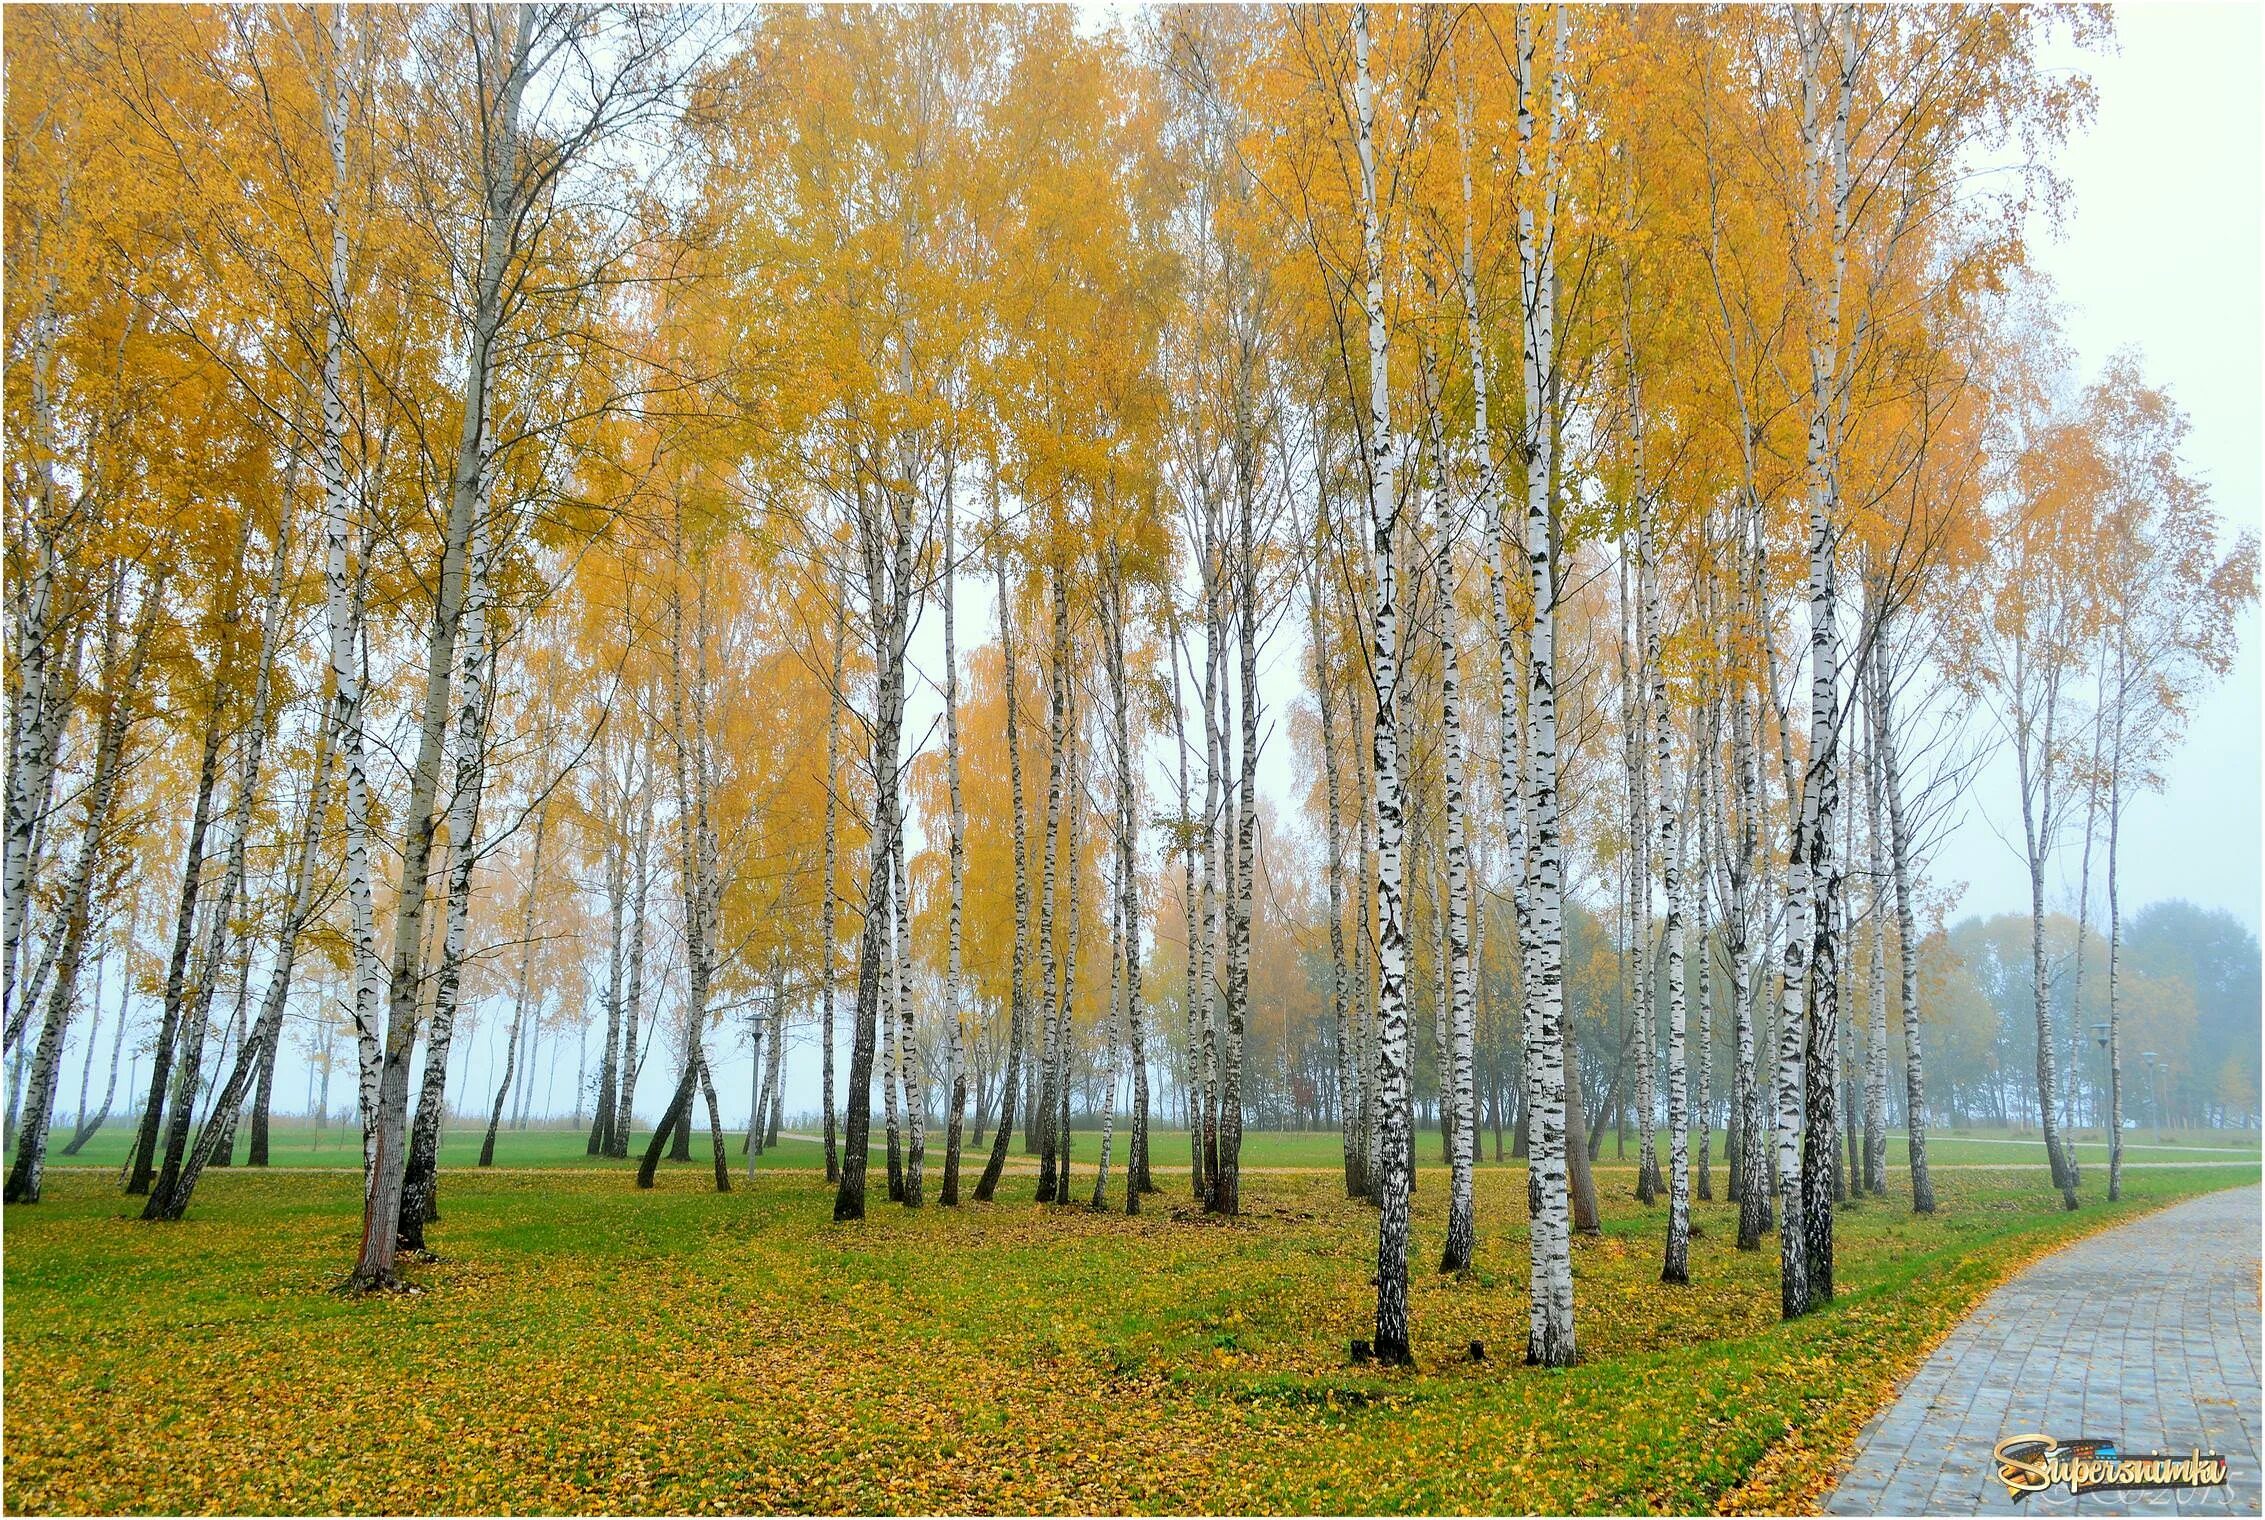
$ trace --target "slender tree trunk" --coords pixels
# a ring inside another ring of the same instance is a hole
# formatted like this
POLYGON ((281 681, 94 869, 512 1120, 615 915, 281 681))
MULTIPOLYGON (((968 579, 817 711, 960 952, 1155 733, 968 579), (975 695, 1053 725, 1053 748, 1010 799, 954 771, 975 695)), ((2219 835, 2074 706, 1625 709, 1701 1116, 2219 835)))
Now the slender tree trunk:
POLYGON ((1447 456, 1428 348, 1425 357, 1427 417, 1433 460, 1437 541, 1434 568, 1444 743, 1444 806, 1447 901, 1445 957, 1449 995, 1447 1055, 1439 1076, 1451 1147, 1448 1229, 1440 1270, 1457 1273, 1470 1269, 1476 1244, 1474 1181, 1477 1130, 1473 1070, 1476 1000, 1472 939, 1470 871, 1464 793, 1467 747, 1462 712, 1460 664, 1454 613, 1453 517, 1449 498, 1447 456))
MULTIPOLYGON (((35 528, 38 546, 22 624, 22 638, 11 650, 16 686, 10 711, 15 720, 6 796, 4 890, 0 890, 0 923, 4 923, 4 944, 0 944, 0 975, 6 976, 4 993, 6 1044, 13 1049, 28 1023, 29 995, 18 1003, 16 981, 31 888, 34 836, 44 812, 63 724, 50 695, 47 666, 55 631, 54 597, 60 562, 53 528, 42 520, 35 528)), ((53 415, 47 383, 51 344, 41 342, 33 368, 39 391, 34 410, 44 421, 53 415)), ((39 450, 45 498, 50 504, 58 489, 51 466, 52 450, 39 450)))
MULTIPOLYGON (((686 929, 687 996, 685 1010, 686 1066, 708 1108, 716 1192, 731 1191, 718 1101, 705 1057, 704 1042, 717 966, 716 931, 720 895, 710 802, 713 784, 708 751, 707 610, 704 569, 686 560, 681 515, 671 522, 675 576, 669 600, 671 627, 668 672, 673 763, 676 783, 680 891, 686 929), (689 569, 698 601, 695 630, 697 666, 688 677, 684 657, 683 578, 689 569)), ((688 1158, 692 1122, 689 1088, 672 1136, 688 1158)))
POLYGON ((650 1189, 654 1184, 658 1166, 674 1134, 689 1123, 689 1110, 696 1090, 700 1067, 696 1058, 688 1056, 670 1102, 649 1141, 638 1170, 636 1184, 641 1189, 650 1189))
POLYGON ((906 869, 902 814, 899 810, 893 856, 895 879, 894 921, 896 1006, 900 1027, 899 1053, 907 1126, 903 1203, 913 1209, 924 1205, 924 1159, 927 1094, 926 1068, 918 1041, 911 996, 911 959, 909 925, 912 910, 906 869))
POLYGON ((1573 1233, 1594 1237, 1602 1234, 1591 1161, 1593 1143, 1588 1130, 1584 1108, 1578 1051, 1573 1020, 1565 1020, 1567 1087, 1567 1143, 1566 1148, 1573 1233))
MULTIPOLYGON (((327 728, 318 746, 295 862, 291 869, 284 916, 278 932, 276 952, 259 1013, 226 1083, 169 1199, 162 1217, 176 1220, 184 1215, 203 1167, 227 1162, 223 1158, 232 1147, 232 1122, 248 1083, 256 1079, 264 1086, 270 1081, 281 1033, 298 940, 314 910, 316 849, 320 838, 334 747, 327 728)), ((266 1099, 264 1090, 254 1113, 251 1165, 267 1166, 266 1099)))
POLYGON ((131 1158, 131 1174, 125 1189, 129 1195, 147 1195, 154 1177, 158 1137, 181 1029, 189 962, 201 892, 205 839, 209 827, 223 717, 216 693, 208 714, 176 915, 174 936, 164 989, 162 1010, 153 1051, 152 1073, 131 1158))
MULTIPOLYGON (((1866 830, 1869 851, 1868 1024, 1864 1085, 1862 1178, 1865 1192, 1885 1196, 1887 1032, 1887 1006, 1885 946, 1889 895, 1887 851, 1883 829, 1879 724, 1875 705, 1867 712, 1869 740, 1865 754, 1866 830)), ((1878 685, 1872 672, 1884 656, 1875 631, 1875 645, 1858 676, 1860 693, 1878 685)))
MULTIPOLYGON (((1650 683, 1653 663, 1647 626, 1637 607, 1643 592, 1630 601, 1625 569, 1622 582, 1628 625, 1637 632, 1639 653, 1634 683, 1624 687, 1628 707, 1630 813, 1629 836, 1635 861, 1631 877, 1631 925, 1635 949, 1634 1018, 1636 1067, 1635 1100, 1639 1144, 1636 1195, 1646 1206, 1655 1203, 1663 1185, 1659 1174, 1654 1126, 1657 1108, 1657 980, 1652 968, 1652 855, 1658 824, 1646 744, 1654 714, 1641 693, 1650 683)), ((1640 525, 1632 542, 1622 549, 1623 564, 1633 557, 1639 565, 1649 562, 1640 525)))
MULTIPOLYGON (((1056 907, 1062 867, 1058 839, 1062 826, 1067 688, 1070 680, 1068 602, 1062 565, 1049 566, 1052 602, 1052 633, 1047 671, 1049 760, 1038 925, 1043 1056, 1036 1122, 1041 1155, 1037 1202, 1054 1202, 1058 1186, 1066 1195, 1068 1178, 1060 1173, 1057 1076, 1067 1009, 1057 989, 1056 907)), ((1068 869, 1076 869, 1073 855, 1068 869)))
POLYGON ((1113 565, 1107 584, 1109 621, 1103 632, 1112 702, 1116 803, 1118 953, 1121 958, 1124 979, 1122 1021, 1133 1077, 1132 1133, 1129 1138, 1126 1213, 1138 1214, 1141 1193, 1154 1190, 1147 1176, 1148 1140, 1148 1099, 1145 1034, 1140 975, 1140 911, 1136 849, 1139 785, 1131 739, 1130 706, 1132 698, 1127 679, 1123 632, 1129 609, 1124 606, 1122 567, 1113 565))
MULTIPOLYGON (((208 1018, 215 982, 227 959, 234 914, 245 887, 249 840, 268 733, 274 665, 278 656, 287 586, 290 504, 296 492, 296 458, 286 469, 277 510, 268 592, 255 658, 252 701, 236 775, 227 860, 198 975, 183 1021, 198 1033, 187 1045, 176 1075, 177 1100, 169 1119, 163 1163, 153 1182, 143 1217, 149 1220, 179 1218, 187 1197, 176 1197, 188 1149, 203 1046, 202 1034, 208 1018)), ((248 515, 238 541, 239 562, 245 550, 249 527, 248 515)), ((215 663, 216 682, 224 667, 215 663)))
MULTIPOLYGON (((119 1065, 124 1046, 132 1000, 131 951, 137 942, 140 919, 141 893, 136 889, 130 893, 126 947, 127 973, 122 979, 118 1020, 114 1027, 106 1084, 101 1104, 90 1117, 83 1100, 73 1136, 61 1153, 67 1157, 76 1155, 108 1119, 117 1094, 119 1065)), ((98 1008, 101 981, 98 966, 97 999, 98 1008)), ((259 1137, 255 1130, 255 1146, 259 1137)))
POLYGON ((465 941, 469 930, 472 873, 477 862, 479 809, 485 774, 489 697, 494 675, 494 644, 489 630, 491 538, 488 510, 491 482, 483 480, 473 533, 465 614, 463 690, 457 724, 456 763, 448 815, 449 858, 442 951, 432 1012, 427 1028, 425 1062, 411 1135, 399 1224, 400 1249, 424 1251, 423 1225, 437 1220, 437 1151, 446 1109, 446 1076, 460 994, 465 941))
POLYGON ((1066 762, 1068 811, 1065 821, 1066 887, 1062 929, 1063 947, 1060 965, 1059 1038, 1055 1084, 1058 1105, 1055 1126, 1060 1173, 1054 1202, 1065 1207, 1074 1201, 1070 1177, 1075 1138, 1071 1126, 1071 1063, 1074 1043, 1076 992, 1076 960, 1080 929, 1079 892, 1082 877, 1084 806, 1082 716, 1075 713, 1073 696, 1066 762))
POLYGON ((76 1106, 73 1112, 75 1129, 85 1130, 89 1116, 92 1074, 103 1015, 103 995, 108 959, 100 945, 107 925, 107 910, 92 912, 89 933, 94 945, 94 984, 89 1006, 91 1011, 82 1057, 80 1089, 76 1106))
POLYGON ((901 738, 905 650, 911 582, 911 523, 900 509, 885 532, 870 506, 860 511, 859 536, 873 614, 878 687, 872 756, 876 791, 859 958, 859 985, 840 1182, 834 1207, 835 1222, 864 1218, 871 1108, 870 1095, 882 972, 892 897, 890 859, 899 801, 898 752, 901 738))
POLYGON ((611 1155, 612 1132, 618 1098, 624 934, 627 887, 626 840, 616 832, 607 842, 605 856, 605 891, 608 908, 608 949, 605 999, 606 1019, 592 1124, 586 1146, 586 1154, 595 1157, 611 1155))
MULTIPOLYGON (((1689 1279, 1690 1196, 1687 1020, 1687 922, 1684 871, 1687 833, 1677 814, 1679 794, 1673 764, 1674 727, 1661 648, 1657 546, 1645 484, 1641 401, 1637 378, 1632 368, 1630 390, 1636 442, 1636 483, 1642 635, 1656 757, 1656 845, 1660 861, 1665 915, 1662 936, 1667 982, 1669 1171, 1667 1178, 1669 1217, 1662 1271, 1662 1282, 1684 1285, 1689 1279)), ((1647 1049, 1652 1031, 1647 1023, 1642 1035, 1647 1049)))
MULTIPOLYGON (((1375 970, 1376 930, 1374 852, 1372 846, 1376 825, 1373 758, 1366 764, 1356 761, 1357 787, 1356 832, 1356 904, 1357 926, 1353 954, 1355 993, 1357 1069, 1360 1076, 1360 1128, 1364 1198, 1373 1206, 1381 1207, 1384 1178, 1381 1120, 1378 1107, 1381 1095, 1381 1028, 1378 1011, 1375 970)), ((1373 757, 1373 734, 1369 753, 1373 757)))
POLYGON ((1408 938, 1402 883, 1402 853, 1405 818, 1398 719, 1401 646, 1397 556, 1398 508, 1394 479, 1401 451, 1392 431, 1380 210, 1377 194, 1368 7, 1363 2, 1353 9, 1358 154, 1361 171, 1369 374, 1367 430, 1370 532, 1375 560, 1371 671, 1377 688, 1372 750, 1377 799, 1378 857, 1376 889, 1380 918, 1378 995, 1381 1182, 1374 1354, 1387 1365, 1412 1363, 1408 1303, 1409 1201, 1413 1179, 1407 994, 1408 938))
POLYGON ((1201 911, 1197 882, 1207 820, 1200 822, 1191 815, 1184 696, 1180 674, 1179 637, 1175 619, 1172 656, 1172 709, 1178 756, 1176 797, 1182 871, 1182 904, 1184 917, 1185 973, 1184 1010, 1186 1025, 1187 1080, 1184 1085, 1191 1156, 1191 1191, 1199 1206, 1207 1196, 1201 1118, 1197 1100, 1202 1041, 1203 943, 1201 911))
POLYGON ((727 1146, 721 1121, 719 1101, 705 1056, 704 1045, 696 1035, 694 1046, 698 1075, 708 1114, 711 1143, 711 1156, 716 1192, 729 1193, 731 1188, 727 1159, 727 1146))
POLYGON ((1329 516, 1325 469, 1317 469, 1317 537, 1307 571, 1308 630, 1323 757, 1326 865, 1331 963, 1327 1036, 1336 1065, 1338 1113, 1347 1197, 1362 1197, 1366 1191, 1360 1135, 1356 1040, 1351 1029, 1349 973, 1344 932, 1345 909, 1343 843, 1336 727, 1336 695, 1328 652, 1323 598, 1328 574, 1324 561, 1334 562, 1334 535, 1329 516))
POLYGON ((2119 639, 2115 667, 2110 756, 2107 768, 2109 791, 2107 802, 2108 1000, 2107 1054, 2109 1090, 2109 1202, 2120 1200, 2124 1148, 2120 1048, 2120 936, 2119 857, 2124 751, 2125 696, 2129 689, 2126 649, 2119 639))
POLYGON ((547 808, 537 812, 529 873, 522 900, 521 919, 521 971, 507 1041, 504 1071, 495 1096, 477 1165, 483 1168, 493 1166, 496 1139, 507 1097, 511 1090, 518 1062, 518 1054, 530 1000, 535 943, 534 939, 541 860, 547 817, 547 808))
POLYGON ((1709 906, 1709 873, 1704 826, 1708 813, 1709 782, 1716 756, 1712 704, 1708 705, 1704 741, 1692 759, 1698 784, 1696 810, 1686 826, 1687 836, 1700 857, 1687 877, 1692 921, 1692 952, 1698 1014, 1696 1099, 1694 1111, 1696 1128, 1697 1198, 1713 1202, 1711 1151, 1715 964, 1709 906))
POLYGON ((1526 807, 1533 831, 1530 891, 1533 943, 1527 958, 1529 1105, 1535 1208, 1530 1228, 1530 1298, 1529 1361, 1543 1366, 1569 1366, 1577 1357, 1571 1271, 1566 1112, 1568 1075, 1563 996, 1562 855, 1559 815, 1555 641, 1556 568, 1550 509, 1554 435, 1547 416, 1555 399, 1554 258, 1558 100, 1564 92, 1565 11, 1560 5, 1551 10, 1554 37, 1546 101, 1547 147, 1538 171, 1532 160, 1534 49, 1531 18, 1521 12, 1516 21, 1520 185, 1517 231, 1523 302, 1524 450, 1527 466, 1525 546, 1530 569, 1530 603, 1526 807))
POLYGON ((1240 745, 1235 826, 1236 863, 1230 932, 1227 1013, 1220 1093, 1220 1168, 1213 1201, 1216 1211, 1231 1216, 1240 1214, 1240 1157, 1244 1120, 1243 1074, 1250 991, 1250 968, 1257 818, 1256 789, 1260 710, 1257 669, 1260 610, 1254 520, 1257 514, 1255 463, 1238 468, 1237 541, 1234 583, 1238 637, 1240 745))
POLYGON ((0 1195, 8 1204, 40 1201, 55 1081, 74 1000, 92 915, 91 896, 97 869, 108 847, 112 812, 165 581, 161 571, 146 589, 122 664, 118 659, 115 615, 105 626, 103 667, 105 678, 79 848, 59 906, 58 946, 45 1009, 24 1090, 13 1162, 0 1195))
POLYGON ((1119 1047, 1117 1024, 1122 1009, 1123 927, 1114 893, 1104 893, 1110 904, 1110 965, 1108 994, 1101 1016, 1103 1051, 1096 1178, 1088 1206, 1094 1213, 1107 1209, 1107 1185, 1114 1138, 1114 1102, 1121 1075, 1118 1069, 1119 1047))
POLYGON ((640 1066, 638 1039, 643 997, 645 916, 650 878, 651 803, 649 793, 641 799, 636 832, 630 854, 630 922, 627 958, 627 977, 621 1047, 618 1059, 619 1082, 609 1155, 618 1159, 627 1159, 634 1117, 633 1102, 640 1066))
POLYGON ((765 1151, 774 1148, 779 1144, 783 1110, 783 1062, 789 1005, 782 972, 781 982, 773 1004, 775 1010, 766 1075, 764 1079, 764 1101, 765 1123, 757 1142, 765 1151))
POLYGON ((823 969, 821 997, 821 1097, 825 1176, 829 1184, 839 1184, 840 1168, 835 1066, 837 978, 838 838, 841 715, 844 703, 844 670, 847 640, 845 613, 837 607, 834 628, 826 751, 826 791, 820 940, 823 969))
MULTIPOLYGON (((1022 773, 1015 621, 1003 554, 994 554, 993 567, 1001 639, 1014 866, 1014 940, 1011 952, 1009 1030, 1001 1092, 999 1123, 983 1173, 974 1193, 978 1202, 992 1201, 1002 1174, 1012 1136, 1025 1051, 1029 1038, 1029 1005, 1027 983, 1030 907, 1026 813, 1022 773)), ((1026 1126, 1036 1128, 1036 1114, 1026 1111, 1026 1126)))
POLYGON ((385 971, 377 946, 369 834, 369 801, 363 698, 366 685, 361 640, 368 563, 351 573, 349 543, 357 493, 346 467, 347 432, 344 317, 349 305, 348 252, 343 202, 348 190, 346 159, 347 64, 342 43, 343 8, 335 8, 325 29, 328 67, 318 73, 318 88, 332 173, 324 202, 330 233, 321 392, 323 421, 315 462, 324 500, 325 621, 332 687, 327 718, 344 772, 345 875, 353 949, 353 989, 350 1012, 355 1032, 365 1194, 375 1177, 374 1128, 378 1072, 377 1004, 385 971))
POLYGON ((945 989, 947 1113, 946 1154, 940 1201, 945 1207, 958 1205, 963 1123, 967 1099, 965 1014, 962 989, 962 921, 964 897, 966 823, 961 785, 958 727, 954 584, 956 579, 954 493, 947 487, 942 574, 944 607, 946 758, 950 811, 948 937, 945 989))
POLYGON ((492 441, 489 431, 489 386, 502 322, 504 286, 521 194, 517 144, 519 105, 534 58, 534 14, 515 12, 505 47, 505 66, 483 176, 487 199, 464 386, 463 428, 453 472, 438 574, 438 598, 430 624, 424 661, 427 680, 409 796, 403 819, 404 847, 388 984, 387 1028, 380 1056, 371 1167, 361 1243, 350 1283, 363 1290, 392 1284, 394 1263, 406 1161, 409 1066, 415 1041, 421 968, 418 964, 446 718, 469 574, 468 559, 474 519, 485 508, 479 494, 492 475, 492 441))

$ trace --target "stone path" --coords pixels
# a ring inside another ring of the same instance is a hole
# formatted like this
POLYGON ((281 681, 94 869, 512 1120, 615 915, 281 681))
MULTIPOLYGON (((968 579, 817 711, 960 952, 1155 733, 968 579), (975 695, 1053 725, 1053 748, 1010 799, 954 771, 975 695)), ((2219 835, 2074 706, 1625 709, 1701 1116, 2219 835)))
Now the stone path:
POLYGON ((1854 1464, 1825 1504, 1826 1513, 1842 1515, 1965 1515, 1981 1513, 2258 1515, 2261 1502, 2260 1189, 2252 1185, 2176 1205, 2078 1242, 2034 1264, 1987 1297, 1858 1436, 1854 1464), (2214 1489, 2108 1491, 2072 1497, 2064 1485, 2014 1501, 1995 1475, 1992 1449, 2001 1438, 2032 1432, 2057 1438, 2112 1441, 2124 1455, 2216 1453, 2230 1460, 2228 1484, 2214 1489))

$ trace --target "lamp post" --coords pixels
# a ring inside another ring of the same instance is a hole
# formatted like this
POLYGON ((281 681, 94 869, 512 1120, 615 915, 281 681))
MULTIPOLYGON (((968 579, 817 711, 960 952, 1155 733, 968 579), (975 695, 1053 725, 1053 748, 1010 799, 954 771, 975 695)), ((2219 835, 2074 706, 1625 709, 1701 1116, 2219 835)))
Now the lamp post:
POLYGON ((2102 1079, 2095 1088, 2092 1097, 2095 1121, 2100 1127, 2105 1139, 2110 1120, 2104 1105, 2109 1076, 2108 1069, 2108 1025, 2103 1022, 2092 1023, 2095 1042, 2100 1052, 2102 1079))
POLYGON ((2150 1102, 2158 1144, 2162 1142, 2162 1110, 2158 1083, 2157 1054, 2151 1050, 2142 1052, 2142 1058, 2148 1068, 2150 1080, 2149 1086, 2150 1102))

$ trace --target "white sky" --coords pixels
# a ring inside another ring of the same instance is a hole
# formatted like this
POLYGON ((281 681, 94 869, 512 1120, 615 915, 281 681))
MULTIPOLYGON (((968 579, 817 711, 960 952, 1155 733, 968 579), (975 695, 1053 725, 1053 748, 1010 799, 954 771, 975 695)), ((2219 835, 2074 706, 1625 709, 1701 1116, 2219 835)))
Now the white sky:
MULTIPOLYGON (((2098 87, 2097 121, 2060 158, 2074 191, 2074 211, 2061 241, 2041 240, 2031 253, 2070 304, 2066 329, 2087 375, 2118 347, 2138 344, 2153 382, 2166 386, 2190 416, 2189 463, 2210 483, 2218 510, 2236 527, 2261 528, 2260 422, 2265 416, 2261 334, 2261 80, 2265 75, 2265 11, 2247 4, 2146 4, 2115 7, 2120 50, 2107 58, 2062 46, 2056 63, 2089 69, 2098 87)), ((2260 923, 2260 623, 2254 608, 2243 619, 2240 655, 2225 684, 2202 699, 2161 794, 2135 799, 2127 816, 2122 898, 2130 908, 2172 896, 2227 910, 2255 929, 2260 923)), ((1937 855, 1935 878, 1968 883, 1960 912, 2026 910, 2028 893, 2011 765, 2001 762, 1979 777, 1964 824, 1937 855)), ((2069 879, 2054 884, 2062 907, 2074 906, 2074 848, 2062 852, 2069 879)))

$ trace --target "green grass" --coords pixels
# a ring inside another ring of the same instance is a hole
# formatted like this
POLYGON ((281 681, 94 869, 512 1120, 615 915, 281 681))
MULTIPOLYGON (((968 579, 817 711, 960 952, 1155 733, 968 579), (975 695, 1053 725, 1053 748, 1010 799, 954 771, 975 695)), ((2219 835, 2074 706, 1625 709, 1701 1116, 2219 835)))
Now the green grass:
MULTIPOLYGON (((2151 1130, 2126 1134, 2126 1166, 2165 1162, 2218 1162, 2258 1156, 2258 1134, 2244 1131, 2197 1131, 2171 1137, 2178 1143, 2158 1145, 2151 1130)), ((1931 1134, 1927 1149, 1934 1165, 2044 1165, 2043 1149, 2033 1134, 2019 1137, 2004 1131, 1976 1130, 1931 1134)), ((359 1132, 335 1125, 321 1131, 301 1122, 282 1122, 271 1133, 270 1164, 277 1167, 359 1167, 359 1132)), ((585 1154, 586 1132, 558 1127, 499 1131, 495 1165, 507 1168, 606 1167, 585 1154)), ((1248 1168, 1341 1168, 1337 1133, 1250 1130, 1245 1133, 1242 1160, 1248 1168)), ((51 1152, 51 1164, 119 1168, 132 1132, 115 1122, 97 1133, 77 1157, 65 1159, 51 1152)), ((785 1137, 760 1163, 763 1169, 810 1169, 822 1164, 822 1149, 814 1140, 785 1137)), ((485 1132, 483 1128, 445 1129, 440 1160, 444 1168, 473 1167, 485 1132)), ((1157 1130, 1151 1137, 1152 1168, 1186 1168, 1190 1147, 1184 1130, 1157 1130)), ((1605 1136, 1600 1167, 1633 1166, 1637 1141, 1631 1131, 1624 1161, 1612 1135, 1605 1136)), ((1418 1165, 1427 1168, 1441 1165, 1436 1129, 1418 1136, 1418 1165)), ((1081 1128, 1075 1134, 1075 1157, 1090 1163, 1099 1153, 1098 1131, 1081 1128)), ((2094 1139, 2078 1141, 2079 1163, 2107 1163, 2107 1145, 2094 1139)), ((1906 1165, 1907 1142, 1899 1130, 1888 1137, 1889 1165, 1906 1165)), ((976 1137, 971 1129, 967 1149, 976 1166, 988 1154, 990 1131, 976 1137)), ((941 1166, 941 1133, 930 1130, 930 1166, 941 1166)), ((1119 1124, 1112 1157, 1120 1165, 1125 1154, 1127 1131, 1119 1124)), ((1019 1132, 1011 1144, 1010 1159, 1030 1165, 1019 1132)), ((1492 1168, 1492 1133, 1483 1136, 1479 1164, 1492 1168)), ((731 1134, 728 1145, 735 1168, 742 1168, 738 1134, 731 1134)), ((704 1165, 709 1143, 704 1130, 696 1138, 695 1155, 704 1165)), ((630 1155, 640 1156, 650 1132, 637 1132, 630 1155)), ((1718 1165, 1723 1152, 1723 1133, 1716 1131, 1710 1138, 1718 1165)))
MULTIPOLYGON (((1446 1191, 1428 1171, 1416 1192, 1415 1374, 1346 1365, 1347 1340, 1368 1333, 1375 1221, 1326 1171, 1252 1174, 1239 1221, 1192 1213, 1172 1176, 1141 1217, 1035 1207, 1019 1171, 994 1205, 906 1212, 876 1194, 863 1224, 834 1226, 822 1178, 787 1165, 715 1196, 700 1165, 671 1167, 648 1194, 613 1165, 450 1173, 418 1293, 356 1300, 333 1294, 357 1233, 358 1187, 352 1174, 285 1170, 211 1174, 184 1223, 142 1225, 100 1171, 51 1172, 47 1202, 7 1211, 5 1505, 16 1511, 391 1511, 1622 1511, 1804 1508, 1893 1380, 2013 1265, 2056 1242, 2182 1195, 2259 1181, 2256 1164, 2130 1172, 2125 1202, 2066 1213, 2032 1170, 1945 1170, 1938 1216, 1915 1220, 1893 1195, 1840 1216, 1840 1299, 1792 1326, 1776 1318, 1775 1249, 1739 1254, 1727 1205, 1700 1204, 1690 1288, 1657 1282, 1664 1208, 1636 1205, 1619 1173, 1604 1178, 1605 1235, 1575 1247, 1581 1366, 1555 1373, 1520 1366, 1526 1312, 1522 1169, 1488 1167, 1478 1179, 1482 1250, 1469 1279, 1434 1274, 1446 1191)), ((1314 1137, 1284 1137, 1278 1156, 1309 1156, 1314 1137)))

